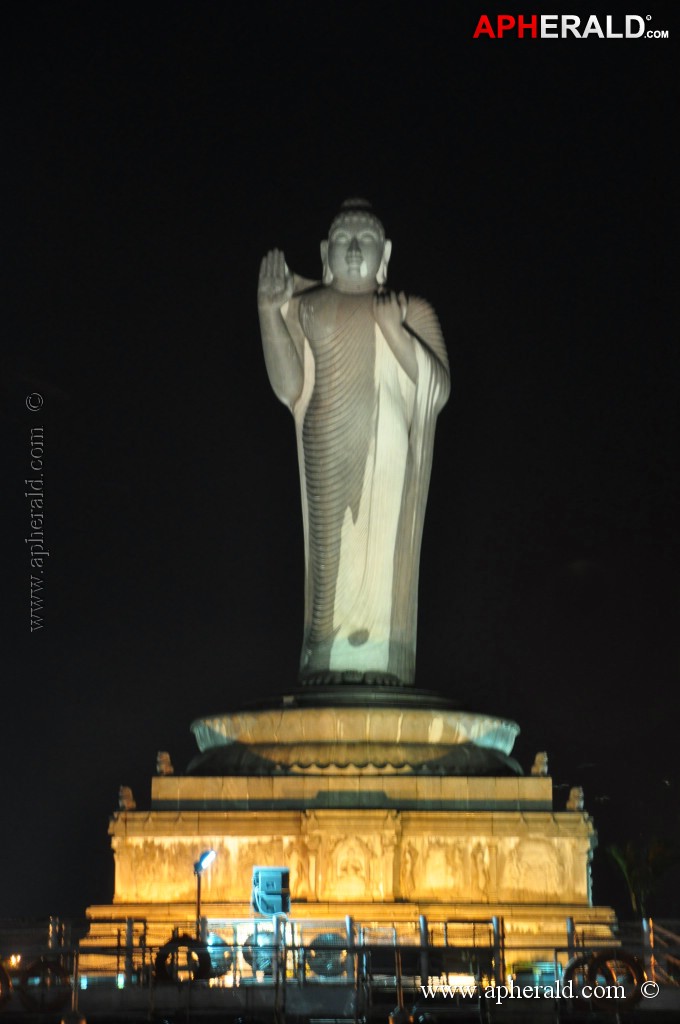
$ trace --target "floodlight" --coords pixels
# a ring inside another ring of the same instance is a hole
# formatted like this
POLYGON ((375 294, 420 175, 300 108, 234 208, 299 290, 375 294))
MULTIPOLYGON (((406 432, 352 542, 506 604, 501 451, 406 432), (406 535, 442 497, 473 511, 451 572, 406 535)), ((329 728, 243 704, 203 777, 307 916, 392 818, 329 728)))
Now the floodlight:
POLYGON ((196 877, 197 886, 196 899, 196 938, 200 940, 201 936, 201 880, 203 871, 216 859, 216 851, 211 849, 203 852, 194 864, 194 873, 196 877))
POLYGON ((207 850, 202 853, 194 865, 194 870, 196 874, 200 874, 213 862, 216 857, 216 852, 213 850, 207 850))

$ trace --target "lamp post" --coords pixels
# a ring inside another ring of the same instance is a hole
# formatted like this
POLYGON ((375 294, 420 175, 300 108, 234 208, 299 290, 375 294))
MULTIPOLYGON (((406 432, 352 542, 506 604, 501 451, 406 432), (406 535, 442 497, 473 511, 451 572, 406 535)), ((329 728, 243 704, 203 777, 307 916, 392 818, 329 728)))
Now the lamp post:
POLYGON ((197 883, 196 904, 196 937, 200 942, 201 936, 201 881, 204 870, 213 862, 216 857, 216 852, 213 850, 209 850, 202 853, 194 864, 194 872, 196 876, 197 883))

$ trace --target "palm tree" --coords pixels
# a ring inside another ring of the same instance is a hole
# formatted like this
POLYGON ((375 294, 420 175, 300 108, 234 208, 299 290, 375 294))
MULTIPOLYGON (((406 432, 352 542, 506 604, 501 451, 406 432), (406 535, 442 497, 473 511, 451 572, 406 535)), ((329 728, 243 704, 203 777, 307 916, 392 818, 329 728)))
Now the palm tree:
POLYGON ((628 840, 623 845, 611 844, 606 847, 607 853, 617 865, 624 877, 627 886, 633 912, 642 917, 647 916, 649 898, 655 890, 662 877, 670 867, 680 862, 680 851, 676 847, 656 838, 640 841, 628 840))

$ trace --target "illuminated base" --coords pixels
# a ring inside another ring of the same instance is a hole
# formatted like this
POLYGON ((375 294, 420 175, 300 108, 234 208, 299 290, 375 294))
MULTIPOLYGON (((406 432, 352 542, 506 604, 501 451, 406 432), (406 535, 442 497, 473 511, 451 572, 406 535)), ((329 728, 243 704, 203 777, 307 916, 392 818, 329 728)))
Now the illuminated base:
POLYGON ((589 903, 589 861, 594 842, 593 822, 585 812, 553 812, 550 778, 461 778, 386 776, 329 777, 223 778, 160 777, 153 780, 151 812, 117 812, 109 828, 116 862, 114 903, 171 903, 191 900, 195 885, 192 866, 202 848, 214 848, 218 857, 204 877, 204 900, 239 903, 249 899, 253 866, 289 866, 292 899, 323 902, 404 900, 589 903))
POLYGON ((590 937, 610 938, 614 915, 609 909, 591 907, 589 865, 596 838, 591 818, 582 811, 553 811, 551 778, 347 777, 334 778, 332 795, 328 777, 226 778, 156 777, 152 785, 153 810, 115 813, 110 825, 115 861, 115 893, 113 906, 89 908, 87 916, 101 920, 90 932, 89 942, 112 942, 122 918, 147 918, 150 944, 166 942, 174 927, 193 932, 195 925, 195 882, 192 865, 202 850, 212 847, 218 855, 202 879, 203 914, 209 918, 252 917, 249 897, 253 865, 286 865, 290 870, 292 917, 342 920, 348 913, 359 922, 415 922, 421 913, 434 922, 501 916, 505 924, 509 963, 530 953, 545 960, 547 947, 566 946, 566 919, 571 916, 590 937), (316 803, 321 795, 338 801, 337 808, 261 810, 258 803, 316 803), (221 809, 236 798, 250 809, 221 809), (371 807, 378 795, 392 807, 371 807), (348 800, 368 806, 341 807, 348 800))
POLYGON ((518 727, 503 720, 462 713, 418 699, 417 690, 388 705, 381 695, 368 705, 365 689, 357 699, 345 691, 345 704, 305 706, 306 699, 284 698, 279 706, 203 719, 193 727, 202 753, 190 767, 197 774, 158 776, 152 780, 150 811, 118 811, 109 824, 115 860, 114 905, 88 909, 94 923, 87 942, 114 941, 114 919, 146 918, 149 944, 166 942, 174 928, 195 930, 195 860, 204 849, 215 849, 217 857, 202 879, 202 913, 209 918, 252 917, 250 898, 253 866, 285 866, 290 870, 291 917, 342 921, 348 914, 359 922, 412 923, 424 914, 431 921, 503 917, 510 960, 549 947, 566 946, 567 917, 592 938, 611 938, 614 912, 591 906, 590 863, 596 840, 592 819, 583 811, 554 810, 551 778, 517 775, 519 768, 509 755, 518 727), (466 764, 479 767, 479 774, 461 772, 466 764), (498 765, 498 774, 488 772, 489 763, 498 765))

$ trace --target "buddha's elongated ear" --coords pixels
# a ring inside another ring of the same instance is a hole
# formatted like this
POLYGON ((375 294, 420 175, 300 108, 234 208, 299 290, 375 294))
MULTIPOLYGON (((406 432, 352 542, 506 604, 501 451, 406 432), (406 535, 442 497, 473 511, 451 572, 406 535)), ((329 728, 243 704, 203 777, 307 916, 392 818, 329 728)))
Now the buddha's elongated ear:
POLYGON ((392 249, 392 243, 390 239, 385 239, 382 259, 376 275, 376 280, 379 285, 384 285, 387 280, 387 269, 392 249))
POLYGON ((322 275, 322 280, 325 285, 330 285, 333 279, 333 275, 328 263, 328 240, 323 240, 320 244, 320 250, 323 270, 322 275))

